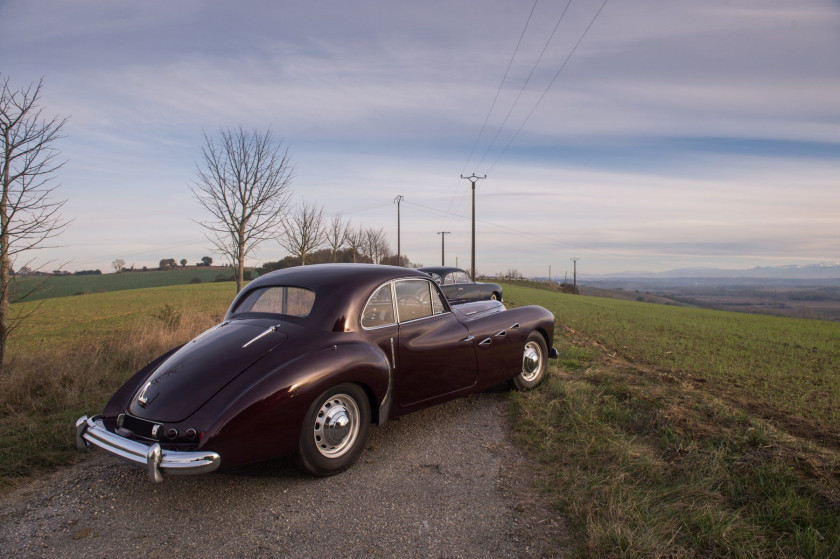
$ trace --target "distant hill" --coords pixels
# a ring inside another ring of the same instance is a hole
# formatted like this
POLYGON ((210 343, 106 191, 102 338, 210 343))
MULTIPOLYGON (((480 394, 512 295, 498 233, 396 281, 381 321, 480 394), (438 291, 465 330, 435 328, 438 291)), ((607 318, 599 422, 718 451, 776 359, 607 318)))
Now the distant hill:
POLYGON ((578 275, 579 280, 642 279, 690 279, 713 278, 739 278, 800 280, 821 279, 840 279, 840 262, 803 265, 797 265, 756 267, 748 269, 692 268, 684 268, 661 272, 624 272, 615 274, 599 275, 578 275))

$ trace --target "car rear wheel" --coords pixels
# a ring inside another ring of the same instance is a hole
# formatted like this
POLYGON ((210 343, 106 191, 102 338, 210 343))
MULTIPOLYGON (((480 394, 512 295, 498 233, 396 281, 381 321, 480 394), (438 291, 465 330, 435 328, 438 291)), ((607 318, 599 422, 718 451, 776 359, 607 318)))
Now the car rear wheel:
POLYGON ((490 299, 491 300, 495 301, 499 299, 498 295, 495 292, 491 294, 490 299))
POLYGON ((546 344, 542 335, 536 331, 532 331, 529 335, 524 346, 522 361, 522 370, 512 381, 515 387, 520 390, 530 390, 540 385, 544 379, 547 369, 547 359, 548 353, 546 344))
POLYGON ((366 394, 357 384, 341 384, 326 391, 313 401, 306 415, 302 426, 297 457, 300 466, 308 473, 318 476, 329 476, 342 472, 354 463, 364 448, 371 420, 369 403, 366 394))

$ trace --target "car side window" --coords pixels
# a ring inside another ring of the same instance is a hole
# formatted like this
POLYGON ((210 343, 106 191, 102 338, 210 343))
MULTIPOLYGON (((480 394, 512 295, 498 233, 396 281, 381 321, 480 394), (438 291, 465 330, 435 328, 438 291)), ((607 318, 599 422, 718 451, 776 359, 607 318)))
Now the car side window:
POLYGON ((364 328, 373 328, 387 325, 395 323, 394 310, 391 288, 391 283, 389 282, 377 289, 368 301, 363 311, 361 323, 364 328))
POLYGON ((462 284, 466 283, 470 283, 470 282, 469 278, 465 272, 458 271, 453 273, 455 277, 455 283, 462 284))
POLYGON ((456 273, 451 273, 447 275, 446 274, 444 281, 444 285, 450 285, 455 283, 455 279, 456 273))
POLYGON ((444 301, 442 296, 437 286, 431 286, 431 295, 433 314, 436 315, 442 314, 449 311, 448 307, 444 301))
POLYGON ((433 314, 431 293, 429 281, 423 280, 405 280, 395 282, 395 288, 397 301, 398 317, 400 322, 404 322, 434 315, 433 314))

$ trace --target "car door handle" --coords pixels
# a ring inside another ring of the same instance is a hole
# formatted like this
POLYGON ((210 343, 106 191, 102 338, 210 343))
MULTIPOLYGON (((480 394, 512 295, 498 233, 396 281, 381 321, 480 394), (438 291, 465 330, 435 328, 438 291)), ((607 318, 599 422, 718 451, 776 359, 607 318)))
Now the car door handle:
POLYGON ((492 342, 493 341, 489 338, 486 338, 477 345, 484 346, 489 346, 492 342))

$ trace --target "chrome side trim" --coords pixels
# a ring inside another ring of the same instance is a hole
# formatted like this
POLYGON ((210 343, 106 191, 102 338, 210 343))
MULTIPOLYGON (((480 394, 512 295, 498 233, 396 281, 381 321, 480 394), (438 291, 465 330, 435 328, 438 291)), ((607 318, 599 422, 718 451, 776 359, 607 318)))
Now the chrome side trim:
POLYGON ((395 347, 394 338, 392 337, 390 338, 391 360, 391 368, 395 368, 396 366, 395 353, 395 347))
POLYGON ((231 320, 226 320, 221 323, 216 325, 212 327, 200 334, 196 337, 192 339, 190 343, 196 342, 212 332, 225 326, 231 322, 231 320))
POLYGON ((491 344, 492 342, 491 338, 486 338, 477 345, 482 346, 487 346, 491 344))
POLYGON ((474 336, 470 334, 466 337, 464 339, 460 340, 461 342, 470 341, 474 339, 474 336))
POLYGON ((152 481, 157 483, 163 481, 163 475, 188 475, 212 472, 219 467, 221 459, 219 453, 203 451, 192 452, 163 450, 158 443, 148 445, 141 442, 128 439, 107 430, 100 416, 89 417, 83 416, 76 421, 76 447, 81 450, 93 445, 122 459, 144 467, 152 481))
POLYGON ((502 337, 506 336, 506 330, 503 330, 495 334, 495 337, 502 337))
POLYGON ((508 328, 510 329, 516 329, 520 328, 520 324, 519 323, 515 323, 508 328))
POLYGON ((247 347, 251 344, 266 336, 279 330, 282 325, 281 322, 270 327, 240 347, 243 349, 247 347))
POLYGON ((379 407, 378 421, 377 423, 380 427, 386 422, 390 413, 392 393, 393 391, 393 372, 396 366, 395 359, 395 352, 394 337, 390 338, 391 354, 391 362, 389 362, 388 375, 388 384, 386 392, 381 401, 379 407))

